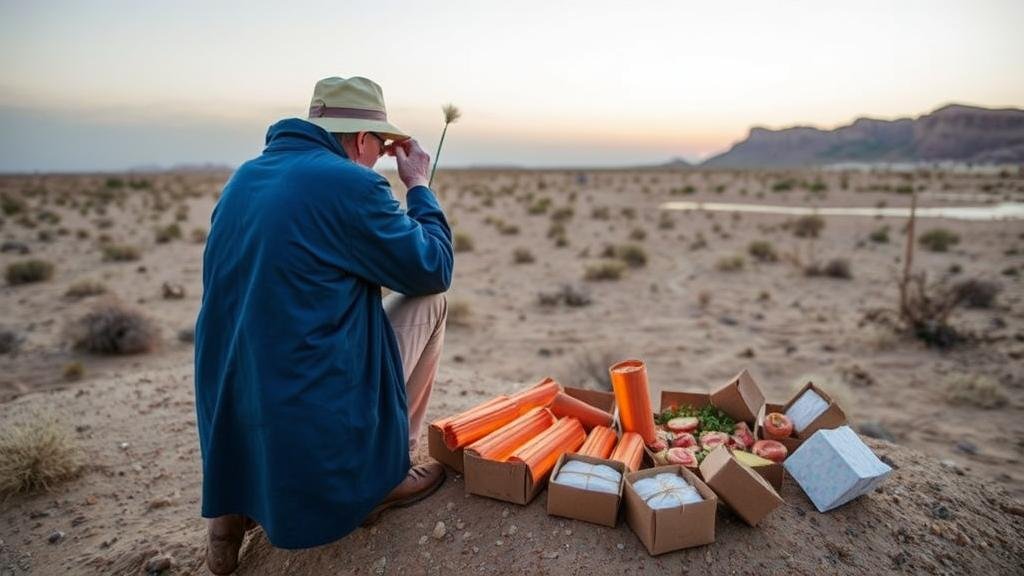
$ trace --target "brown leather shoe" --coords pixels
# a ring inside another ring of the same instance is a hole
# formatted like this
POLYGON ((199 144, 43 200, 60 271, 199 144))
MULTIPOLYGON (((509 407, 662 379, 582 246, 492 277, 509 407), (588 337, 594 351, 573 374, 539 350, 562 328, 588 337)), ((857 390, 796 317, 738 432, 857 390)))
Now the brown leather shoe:
POLYGON ((373 509, 364 521, 363 526, 375 523, 382 512, 390 508, 408 506, 429 496, 441 486, 445 478, 444 466, 439 463, 433 462, 426 464, 414 466, 408 472, 406 477, 396 488, 391 491, 380 504, 373 509))
POLYGON ((215 575, 227 575, 233 573, 238 567, 238 554, 246 532, 258 526, 252 519, 242 515, 227 515, 210 520, 208 527, 208 544, 206 558, 207 568, 215 575))

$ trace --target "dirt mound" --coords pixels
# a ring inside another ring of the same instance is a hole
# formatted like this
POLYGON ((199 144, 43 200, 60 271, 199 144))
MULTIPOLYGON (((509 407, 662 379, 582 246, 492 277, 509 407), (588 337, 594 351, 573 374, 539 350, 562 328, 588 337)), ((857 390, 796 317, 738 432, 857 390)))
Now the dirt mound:
MULTIPOLYGON (((273 549, 258 530, 245 543, 240 574, 508 574, 621 574, 697 572, 707 574, 778 573, 801 574, 956 573, 1019 574, 1024 556, 1024 506, 997 485, 893 443, 869 440, 872 446, 896 471, 878 491, 828 514, 819 514, 797 486, 787 482, 783 491, 786 503, 757 528, 749 528, 725 509, 718 514, 717 543, 651 558, 623 521, 613 529, 545 515, 545 492, 525 508, 465 494, 462 478, 452 474, 438 493, 421 503, 385 514, 375 526, 358 530, 334 544, 303 552, 273 549)), ((174 560, 165 574, 203 574, 204 523, 198 516, 200 475, 192 396, 191 366, 185 361, 178 368, 140 373, 108 382, 88 381, 73 389, 26 396, 0 406, 0 420, 24 418, 45 406, 69 423, 89 463, 88 473, 50 493, 12 497, 0 516, 0 574, 143 574, 150 559, 165 553, 174 560)), ((433 417, 468 406, 489 394, 519 385, 497 383, 456 368, 444 370, 431 410, 433 417)))

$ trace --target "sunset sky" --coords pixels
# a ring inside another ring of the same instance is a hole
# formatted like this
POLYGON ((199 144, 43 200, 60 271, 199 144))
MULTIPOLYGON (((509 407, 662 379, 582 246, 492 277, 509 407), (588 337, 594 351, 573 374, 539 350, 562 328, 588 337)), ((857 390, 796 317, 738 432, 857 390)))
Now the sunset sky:
POLYGON ((1018 0, 926 1, 572 2, 238 2, 76 1, 0 2, 0 171, 69 170, 114 170, 141 166, 207 162, 235 165, 260 152, 266 127, 278 118, 305 115, 314 81, 325 76, 366 76, 383 85, 390 118, 433 150, 441 131, 441 105, 451 100, 463 110, 463 119, 449 130, 441 165, 607 166, 658 163, 679 156, 697 160, 726 149, 755 125, 777 128, 798 124, 831 128, 863 115, 882 118, 919 115, 951 102, 998 107, 1024 107, 1024 3, 1018 0))

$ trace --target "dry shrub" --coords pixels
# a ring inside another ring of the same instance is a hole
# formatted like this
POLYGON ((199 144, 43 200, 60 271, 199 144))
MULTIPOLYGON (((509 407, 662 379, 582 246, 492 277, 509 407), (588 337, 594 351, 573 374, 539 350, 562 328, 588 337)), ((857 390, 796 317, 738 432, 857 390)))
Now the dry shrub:
POLYGON ((819 263, 813 263, 807 266, 804 270, 805 275, 813 277, 821 276, 838 279, 852 279, 852 272, 850 263, 848 259, 840 258, 830 259, 824 266, 819 263))
POLYGON ((760 240, 752 242, 748 245, 748 253, 751 257, 760 262, 776 262, 779 258, 773 244, 768 241, 760 240))
POLYGON ((155 229, 155 241, 158 243, 167 243, 182 238, 182 231, 180 227, 176 222, 165 226, 155 229))
POLYGON ((636 241, 640 242, 645 240, 647 236, 647 233, 645 229, 637 227, 633 229, 630 233, 630 239, 636 241))
POLYGON ((801 216, 789 223, 794 235, 801 238, 818 238, 825 225, 825 220, 820 216, 814 214, 801 216))
POLYGON ((718 271, 725 272, 734 272, 742 270, 745 265, 745 261, 743 257, 739 255, 721 257, 716 263, 715 267, 718 271))
POLYGON ((933 252, 947 252, 949 248, 959 243, 960 239, 956 233, 944 228, 934 228, 922 234, 917 241, 926 249, 933 252))
POLYGON ((79 380, 85 375, 85 368, 81 362, 71 362, 64 366, 62 373, 64 380, 69 381, 74 381, 79 380))
POLYGON ((999 383, 989 376, 977 374, 953 374, 946 379, 945 398, 950 404, 959 405, 968 405, 984 409, 991 409, 1003 407, 1008 403, 1008 398, 999 383))
POLYGON ((448 300, 447 326, 466 327, 470 326, 473 315, 472 309, 470 303, 464 300, 448 300))
POLYGON ((8 284, 12 286, 45 281, 53 277, 54 265, 50 262, 38 259, 30 259, 9 264, 6 269, 6 280, 8 284))
POLYGON ((103 284, 99 282, 90 280, 82 280, 71 285, 64 294, 66 298, 79 299, 103 294, 108 291, 107 287, 103 284))
POLYGON ((101 245, 101 252, 104 261, 119 262, 138 261, 141 256, 141 252, 136 246, 125 244, 105 243, 101 245))
POLYGON ((622 261, 631 268, 639 268, 647 265, 648 257, 643 247, 635 244, 625 244, 615 248, 615 257, 622 261))
POLYGON ((201 227, 197 227, 192 230, 190 236, 192 242, 197 244, 201 244, 206 242, 207 236, 207 230, 201 227))
POLYGON ((625 263, 617 260, 606 260, 589 265, 585 268, 584 279, 590 281, 602 281, 619 280, 624 274, 626 267, 625 263))
POLYGON ((533 254, 529 249, 520 247, 515 249, 513 253, 513 262, 516 264, 527 264, 535 262, 535 258, 533 254))
POLYGON ((158 342, 159 332, 157 327, 147 316, 116 301, 112 300, 99 304, 91 311, 70 325, 67 331, 70 339, 76 349, 99 354, 132 354, 148 352, 154 349, 158 342))
POLYGON ((0 434, 0 496, 8 497, 14 494, 28 492, 40 489, 49 490, 52 486, 75 477, 81 472, 82 467, 77 457, 78 449, 65 428, 55 417, 36 414, 27 423, 5 425, 0 434))
POLYGON ((586 387, 608 391, 612 391, 612 386, 609 368, 621 359, 620 353, 607 349, 602 350, 587 350, 576 358, 574 374, 577 379, 578 383, 586 387))
POLYGON ((0 329, 0 354, 8 354, 14 352, 20 345, 22 341, 22 337, 12 330, 6 329, 0 329))
POLYGON ((589 291, 585 287, 568 284, 563 284, 559 290, 552 292, 542 292, 538 293, 538 303, 542 306, 556 306, 563 303, 567 306, 572 307, 583 307, 592 304, 592 299, 589 291))
POLYGON ((473 251, 475 246, 472 237, 468 234, 463 232, 459 232, 454 235, 453 245, 455 252, 468 252, 473 251))
POLYGON ((996 298, 1001 290, 1001 287, 996 282, 980 279, 967 279, 956 284, 952 289, 956 291, 967 307, 972 308, 988 309, 994 306, 996 298))

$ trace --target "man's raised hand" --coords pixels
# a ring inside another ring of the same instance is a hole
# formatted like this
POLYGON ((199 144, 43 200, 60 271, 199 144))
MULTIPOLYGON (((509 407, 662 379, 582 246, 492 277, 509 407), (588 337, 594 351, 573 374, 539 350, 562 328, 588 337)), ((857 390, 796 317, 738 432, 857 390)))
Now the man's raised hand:
POLYGON ((393 143, 389 148, 388 153, 396 158, 399 177, 406 186, 410 189, 416 186, 427 186, 429 182, 430 160, 429 154, 422 149, 416 140, 409 139, 404 141, 393 143))

